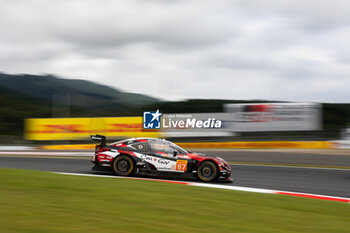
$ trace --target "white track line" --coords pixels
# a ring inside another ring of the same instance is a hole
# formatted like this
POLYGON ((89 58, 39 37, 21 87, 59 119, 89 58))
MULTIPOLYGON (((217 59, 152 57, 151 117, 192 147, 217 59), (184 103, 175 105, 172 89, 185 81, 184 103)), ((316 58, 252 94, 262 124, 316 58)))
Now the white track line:
POLYGON ((146 178, 130 177, 111 176, 105 175, 86 174, 82 173, 71 173, 57 172, 53 173, 60 174, 68 175, 85 176, 95 177, 116 178, 132 179, 141 180, 146 180, 162 182, 182 184, 187 185, 201 187, 216 188, 229 190, 242 191, 258 193, 276 194, 293 196, 325 200, 343 202, 350 204, 350 198, 348 198, 333 196, 314 194, 295 192, 276 190, 257 188, 244 187, 240 186, 233 186, 214 184, 181 181, 157 179, 146 178))
POLYGON ((35 148, 31 146, 0 146, 0 149, 1 151, 6 150, 14 151, 27 150, 34 150, 35 148))

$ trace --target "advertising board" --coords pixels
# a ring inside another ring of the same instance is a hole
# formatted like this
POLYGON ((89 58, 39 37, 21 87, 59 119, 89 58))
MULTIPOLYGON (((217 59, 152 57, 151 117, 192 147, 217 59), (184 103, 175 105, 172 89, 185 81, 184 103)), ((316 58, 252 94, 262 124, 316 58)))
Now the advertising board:
POLYGON ((225 104, 224 106, 225 112, 231 114, 231 118, 226 123, 227 127, 234 132, 248 132, 271 131, 304 131, 321 130, 321 105, 314 103, 257 103, 255 104, 225 104))

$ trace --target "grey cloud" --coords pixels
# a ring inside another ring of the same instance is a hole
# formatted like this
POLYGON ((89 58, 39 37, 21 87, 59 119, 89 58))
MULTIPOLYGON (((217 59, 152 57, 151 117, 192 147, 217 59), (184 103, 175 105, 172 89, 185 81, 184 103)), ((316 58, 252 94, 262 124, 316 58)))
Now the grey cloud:
MULTIPOLYGON (((203 45, 210 43, 219 42, 231 34, 231 26, 228 22, 228 18, 216 17, 208 18, 206 13, 211 10, 211 4, 199 4, 195 1, 182 2, 180 1, 170 4, 155 4, 155 1, 147 4, 143 1, 105 1, 103 5, 98 1, 57 1, 54 7, 50 1, 31 1, 20 6, 19 12, 15 5, 10 3, 10 16, 8 11, 4 11, 5 18, 9 19, 15 23, 25 26, 23 33, 19 32, 14 33, 14 37, 20 37, 29 32, 26 28, 33 28, 38 37, 42 37, 41 33, 46 32, 45 37, 51 37, 72 43, 81 44, 94 47, 106 47, 121 46, 125 44, 143 42, 150 42, 179 47, 203 45), (185 3, 180 5, 177 3, 185 3)), ((30 34, 35 37, 35 34, 30 34)))
POLYGON ((347 39, 350 35, 348 10, 350 3, 338 0, 327 1, 245 0, 206 1, 202 0, 153 1, 135 0, 114 1, 80 0, 53 1, 41 0, 1 0, 0 7, 0 66, 3 72, 18 73, 50 73, 69 78, 83 78, 113 85, 127 91, 145 93, 165 99, 197 98, 256 99, 276 99, 334 101, 343 101, 350 97, 345 87, 350 85, 348 78, 350 74, 346 67, 349 62, 350 45, 347 39))
POLYGON ((350 19, 348 11, 350 8, 350 2, 342 0, 323 1, 311 0, 308 1, 298 0, 291 1, 287 0, 265 0, 261 1, 247 0, 238 0, 233 2, 234 6, 239 5, 250 12, 254 12, 254 14, 259 14, 264 16, 269 15, 278 15, 287 17, 291 21, 292 21, 300 27, 309 30, 327 30, 336 27, 347 26, 350 19))

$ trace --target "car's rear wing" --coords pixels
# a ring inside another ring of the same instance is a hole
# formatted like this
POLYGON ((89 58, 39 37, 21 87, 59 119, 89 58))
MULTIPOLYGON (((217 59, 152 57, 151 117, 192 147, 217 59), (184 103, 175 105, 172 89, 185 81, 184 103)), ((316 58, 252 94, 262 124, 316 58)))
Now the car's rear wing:
POLYGON ((90 136, 93 141, 101 142, 100 143, 100 147, 105 147, 106 145, 106 138, 105 136, 96 134, 97 135, 92 135, 90 136))

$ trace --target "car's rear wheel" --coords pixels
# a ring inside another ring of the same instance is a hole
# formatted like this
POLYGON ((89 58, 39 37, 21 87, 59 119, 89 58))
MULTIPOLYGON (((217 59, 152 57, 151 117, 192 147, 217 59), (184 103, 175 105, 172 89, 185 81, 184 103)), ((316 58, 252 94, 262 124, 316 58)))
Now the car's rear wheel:
POLYGON ((218 176, 218 171, 217 167, 213 162, 209 161, 204 161, 198 166, 197 171, 197 175, 200 180, 207 182, 214 181, 218 176))
POLYGON ((131 175, 133 172, 134 168, 134 164, 131 158, 125 155, 121 155, 116 158, 113 164, 113 168, 114 172, 118 175, 125 176, 131 175))

